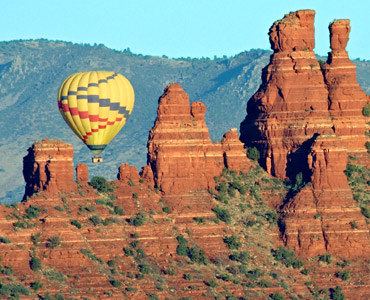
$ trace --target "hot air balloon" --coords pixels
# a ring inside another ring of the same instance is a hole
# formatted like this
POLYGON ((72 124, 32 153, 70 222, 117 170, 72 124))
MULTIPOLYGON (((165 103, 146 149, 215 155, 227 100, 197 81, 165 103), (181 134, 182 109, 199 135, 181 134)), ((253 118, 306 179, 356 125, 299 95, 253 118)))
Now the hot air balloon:
MULTIPOLYGON (((71 75, 61 84, 58 95, 58 106, 61 114, 66 122, 73 131, 87 146, 95 155, 100 154, 121 129, 125 124, 132 111, 134 104, 134 91, 129 81, 122 75, 114 72, 106 71, 92 71, 90 72, 82 72, 71 75)), ((93 162, 103 160, 101 159, 93 159, 93 162)))

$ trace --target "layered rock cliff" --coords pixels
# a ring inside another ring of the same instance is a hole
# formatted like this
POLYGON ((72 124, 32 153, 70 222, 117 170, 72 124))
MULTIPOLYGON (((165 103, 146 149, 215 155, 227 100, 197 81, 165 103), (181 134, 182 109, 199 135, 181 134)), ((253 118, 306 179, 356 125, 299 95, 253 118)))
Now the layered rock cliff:
POLYGON ((340 142, 350 154, 363 157, 367 152, 365 147, 366 139, 365 133, 366 129, 366 120, 362 112, 362 110, 366 103, 370 101, 370 97, 364 93, 362 89, 357 82, 355 65, 349 60, 346 48, 347 43, 349 39, 350 27, 350 20, 336 20, 329 24, 331 53, 329 51, 327 63, 322 66, 324 78, 327 85, 329 105, 329 113, 332 119, 333 127, 334 132, 340 142))
POLYGON ((28 154, 24 157, 23 162, 24 166, 23 171, 24 178, 26 183, 24 199, 38 192, 45 191, 52 193, 56 193, 59 191, 71 191, 75 186, 74 180, 73 159, 73 149, 71 145, 57 140, 45 139, 32 145, 28 150, 28 154))
POLYGON ((286 245, 294 249, 299 255, 311 257, 326 253, 348 259, 356 257, 367 258, 370 244, 370 232, 365 217, 354 200, 344 172, 347 164, 347 154, 345 148, 334 138, 330 141, 319 137, 311 147, 311 151, 308 156, 308 163, 311 173, 311 183, 300 190, 282 209, 282 220, 283 238, 286 245))
POLYGON ((286 245, 295 249, 302 256, 313 256, 326 252, 347 258, 354 257, 367 257, 366 249, 370 244, 370 232, 365 218, 353 197, 344 172, 349 154, 361 161, 369 161, 369 156, 366 150, 366 121, 361 111, 370 98, 358 85, 356 78, 356 70, 345 49, 349 38, 349 20, 337 20, 329 25, 331 50, 327 63, 320 66, 314 54, 314 11, 303 10, 291 13, 272 25, 269 32, 271 45, 274 51, 269 64, 263 71, 261 86, 248 103, 247 116, 241 124, 241 139, 249 146, 255 146, 260 150, 262 166, 271 174, 284 179, 289 178, 294 184, 282 207, 282 217, 281 221, 283 238, 286 245))
POLYGON ((160 188, 165 195, 179 195, 203 189, 214 187, 214 176, 219 176, 225 167, 239 171, 249 171, 250 163, 246 156, 246 152, 235 129, 227 133, 220 143, 212 143, 205 121, 206 106, 200 102, 194 102, 190 104, 188 96, 179 84, 171 84, 165 88, 163 95, 159 98, 158 114, 154 126, 150 131, 148 143, 148 162, 154 176, 155 186, 160 188))
POLYGON ((327 63, 320 67, 313 51, 315 45, 314 36, 314 10, 301 10, 287 15, 282 19, 274 23, 269 32, 271 46, 274 52, 270 59, 270 64, 263 70, 261 86, 248 103, 247 116, 241 125, 241 140, 249 146, 256 146, 261 152, 261 163, 268 173, 281 178, 289 178, 293 180, 298 173, 302 172, 306 181, 311 177, 306 160, 313 142, 318 135, 335 134, 341 141, 346 151, 358 155, 363 155, 367 152, 365 147, 366 139, 365 134, 366 122, 361 110, 369 100, 369 96, 365 94, 357 83, 355 66, 349 59, 345 49, 349 38, 350 27, 349 20, 337 20, 329 25, 331 49, 327 63))
POLYGON ((309 179, 308 167, 305 161, 311 145, 317 134, 327 134, 332 132, 332 125, 328 111, 328 92, 317 60, 313 51, 315 45, 314 34, 314 18, 315 12, 311 10, 303 10, 288 14, 281 20, 275 22, 269 30, 271 47, 274 51, 270 59, 270 64, 263 69, 261 86, 248 103, 247 116, 241 125, 241 140, 249 146, 254 146, 259 149, 261 156, 261 163, 268 173, 283 179, 289 178, 293 179, 297 173, 303 172, 305 179, 309 179))

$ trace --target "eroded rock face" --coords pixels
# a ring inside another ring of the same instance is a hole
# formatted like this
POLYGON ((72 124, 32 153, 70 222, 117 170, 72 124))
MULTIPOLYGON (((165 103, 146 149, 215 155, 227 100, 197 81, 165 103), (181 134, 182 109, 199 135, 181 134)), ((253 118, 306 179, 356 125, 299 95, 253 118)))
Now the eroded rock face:
POLYGON ((331 49, 327 63, 320 68, 313 51, 314 45, 314 10, 304 10, 291 13, 273 24, 269 31, 271 46, 275 53, 271 57, 269 65, 263 70, 262 83, 259 89, 249 101, 247 109, 248 115, 241 125, 241 140, 249 146, 255 146, 260 150, 261 156, 260 163, 269 173, 283 179, 289 178, 294 180, 296 174, 303 172, 305 180, 309 180, 310 173, 306 160, 310 147, 318 135, 323 136, 333 134, 340 140, 347 152, 353 155, 362 156, 366 155, 365 142, 366 121, 362 113, 362 109, 369 100, 369 96, 365 94, 357 82, 355 66, 349 59, 346 49, 350 30, 349 20, 337 20, 329 25, 331 49))
POLYGON ((370 244, 369 231, 365 218, 354 200, 344 172, 347 162, 347 151, 334 139, 330 141, 319 138, 312 146, 308 161, 312 173, 311 180, 311 185, 303 188, 282 210, 282 223, 284 228, 283 237, 286 245, 292 248, 302 256, 314 256, 327 252, 339 257, 348 258, 368 256, 367 249, 370 244), (352 226, 355 221, 356 229, 352 226))
POLYGON ((312 26, 314 22, 315 11, 311 10, 299 10, 301 11, 292 12, 284 16, 284 18, 275 22, 270 29, 269 34, 271 47, 274 52, 295 51, 312 51, 315 47, 314 27, 312 26))
POLYGON ((329 54, 327 64, 322 66, 325 81, 327 85, 329 105, 328 107, 332 120, 334 132, 344 145, 347 151, 354 155, 362 155, 366 154, 366 149, 364 146, 366 142, 365 132, 366 130, 366 120, 362 113, 362 109, 369 100, 369 96, 363 92, 357 81, 355 65, 350 60, 346 48, 347 43, 349 39, 350 28, 350 24, 349 20, 336 20, 329 25, 330 35, 330 46, 332 50, 329 54))
POLYGON ((73 183, 74 174, 73 163, 73 149, 71 145, 57 140, 45 139, 32 145, 28 150, 28 155, 23 158, 24 165, 23 172, 24 178, 26 183, 24 200, 36 192, 45 191, 52 193, 58 193, 58 191, 71 191, 75 186, 73 183))
MULTIPOLYGON (((246 153, 235 129, 225 135, 222 143, 212 143, 205 121, 206 106, 200 102, 194 102, 190 105, 188 96, 179 84, 174 83, 166 87, 163 94, 159 100, 158 115, 154 126, 150 131, 148 145, 148 163, 151 168, 155 185, 161 189, 165 194, 180 194, 202 189, 206 189, 214 186, 214 176, 219 176, 224 167, 247 171, 250 165, 246 153)), ((149 175, 147 168, 144 173, 149 175)))
POLYGON ((86 164, 81 163, 77 165, 76 170, 76 178, 79 183, 84 184, 88 184, 89 178, 88 168, 86 164))
POLYGON ((255 146, 260 150, 261 158, 260 162, 267 172, 282 179, 289 178, 293 179, 297 173, 302 172, 307 180, 309 175, 306 159, 311 145, 317 134, 326 134, 332 132, 332 125, 328 111, 328 92, 317 60, 313 51, 314 45, 314 10, 304 10, 291 13, 273 24, 269 31, 271 45, 274 52, 270 59, 270 64, 263 70, 262 83, 259 89, 248 102, 247 110, 248 114, 245 120, 241 124, 241 139, 248 146, 255 146))
POLYGON ((261 86, 248 103, 246 119, 241 123, 241 139, 249 146, 255 146, 260 150, 262 166, 271 174, 284 179, 288 177, 294 181, 296 175, 302 172, 304 182, 311 182, 296 194, 292 193, 288 195, 287 203, 282 207, 282 232, 286 245, 295 249, 302 256, 313 256, 327 252, 343 257, 366 257, 366 249, 370 244, 368 227, 359 207, 354 200, 344 172, 346 168, 348 153, 359 157, 366 156, 366 121, 361 111, 370 97, 364 93, 357 83, 355 65, 349 60, 346 48, 350 30, 349 20, 337 20, 329 25, 331 48, 327 63, 320 67, 314 55, 314 11, 305 10, 288 14, 281 20, 274 23, 270 30, 270 42, 274 53, 271 57, 269 65, 263 70, 261 86), (352 227, 354 221, 357 228, 352 227))
POLYGON ((129 181, 131 184, 139 182, 140 178, 138 171, 135 166, 131 166, 127 163, 123 164, 121 164, 118 170, 117 180, 124 182, 126 185, 129 181))

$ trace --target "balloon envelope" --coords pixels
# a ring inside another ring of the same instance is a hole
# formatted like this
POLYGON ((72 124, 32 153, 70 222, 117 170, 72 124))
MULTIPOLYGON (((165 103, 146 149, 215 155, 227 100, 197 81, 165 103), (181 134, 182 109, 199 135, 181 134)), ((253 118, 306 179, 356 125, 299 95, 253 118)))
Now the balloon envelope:
POLYGON ((122 75, 114 72, 106 71, 93 71, 73 74, 66 79, 62 84, 59 90, 58 97, 58 107, 65 121, 74 132, 89 148, 95 154, 100 154, 125 124, 132 111, 134 104, 134 91, 129 81, 122 75))

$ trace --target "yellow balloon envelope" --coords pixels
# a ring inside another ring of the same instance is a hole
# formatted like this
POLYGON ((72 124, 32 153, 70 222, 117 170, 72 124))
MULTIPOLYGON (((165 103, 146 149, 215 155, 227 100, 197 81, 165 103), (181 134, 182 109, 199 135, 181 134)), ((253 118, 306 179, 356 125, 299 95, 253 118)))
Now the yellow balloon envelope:
POLYGON ((94 71, 77 73, 70 76, 63 82, 59 90, 58 97, 58 107, 65 121, 74 132, 89 148, 94 154, 98 154, 102 152, 109 143, 121 129, 125 124, 132 111, 134 104, 134 91, 129 81, 122 75, 114 72, 106 71, 94 71))

